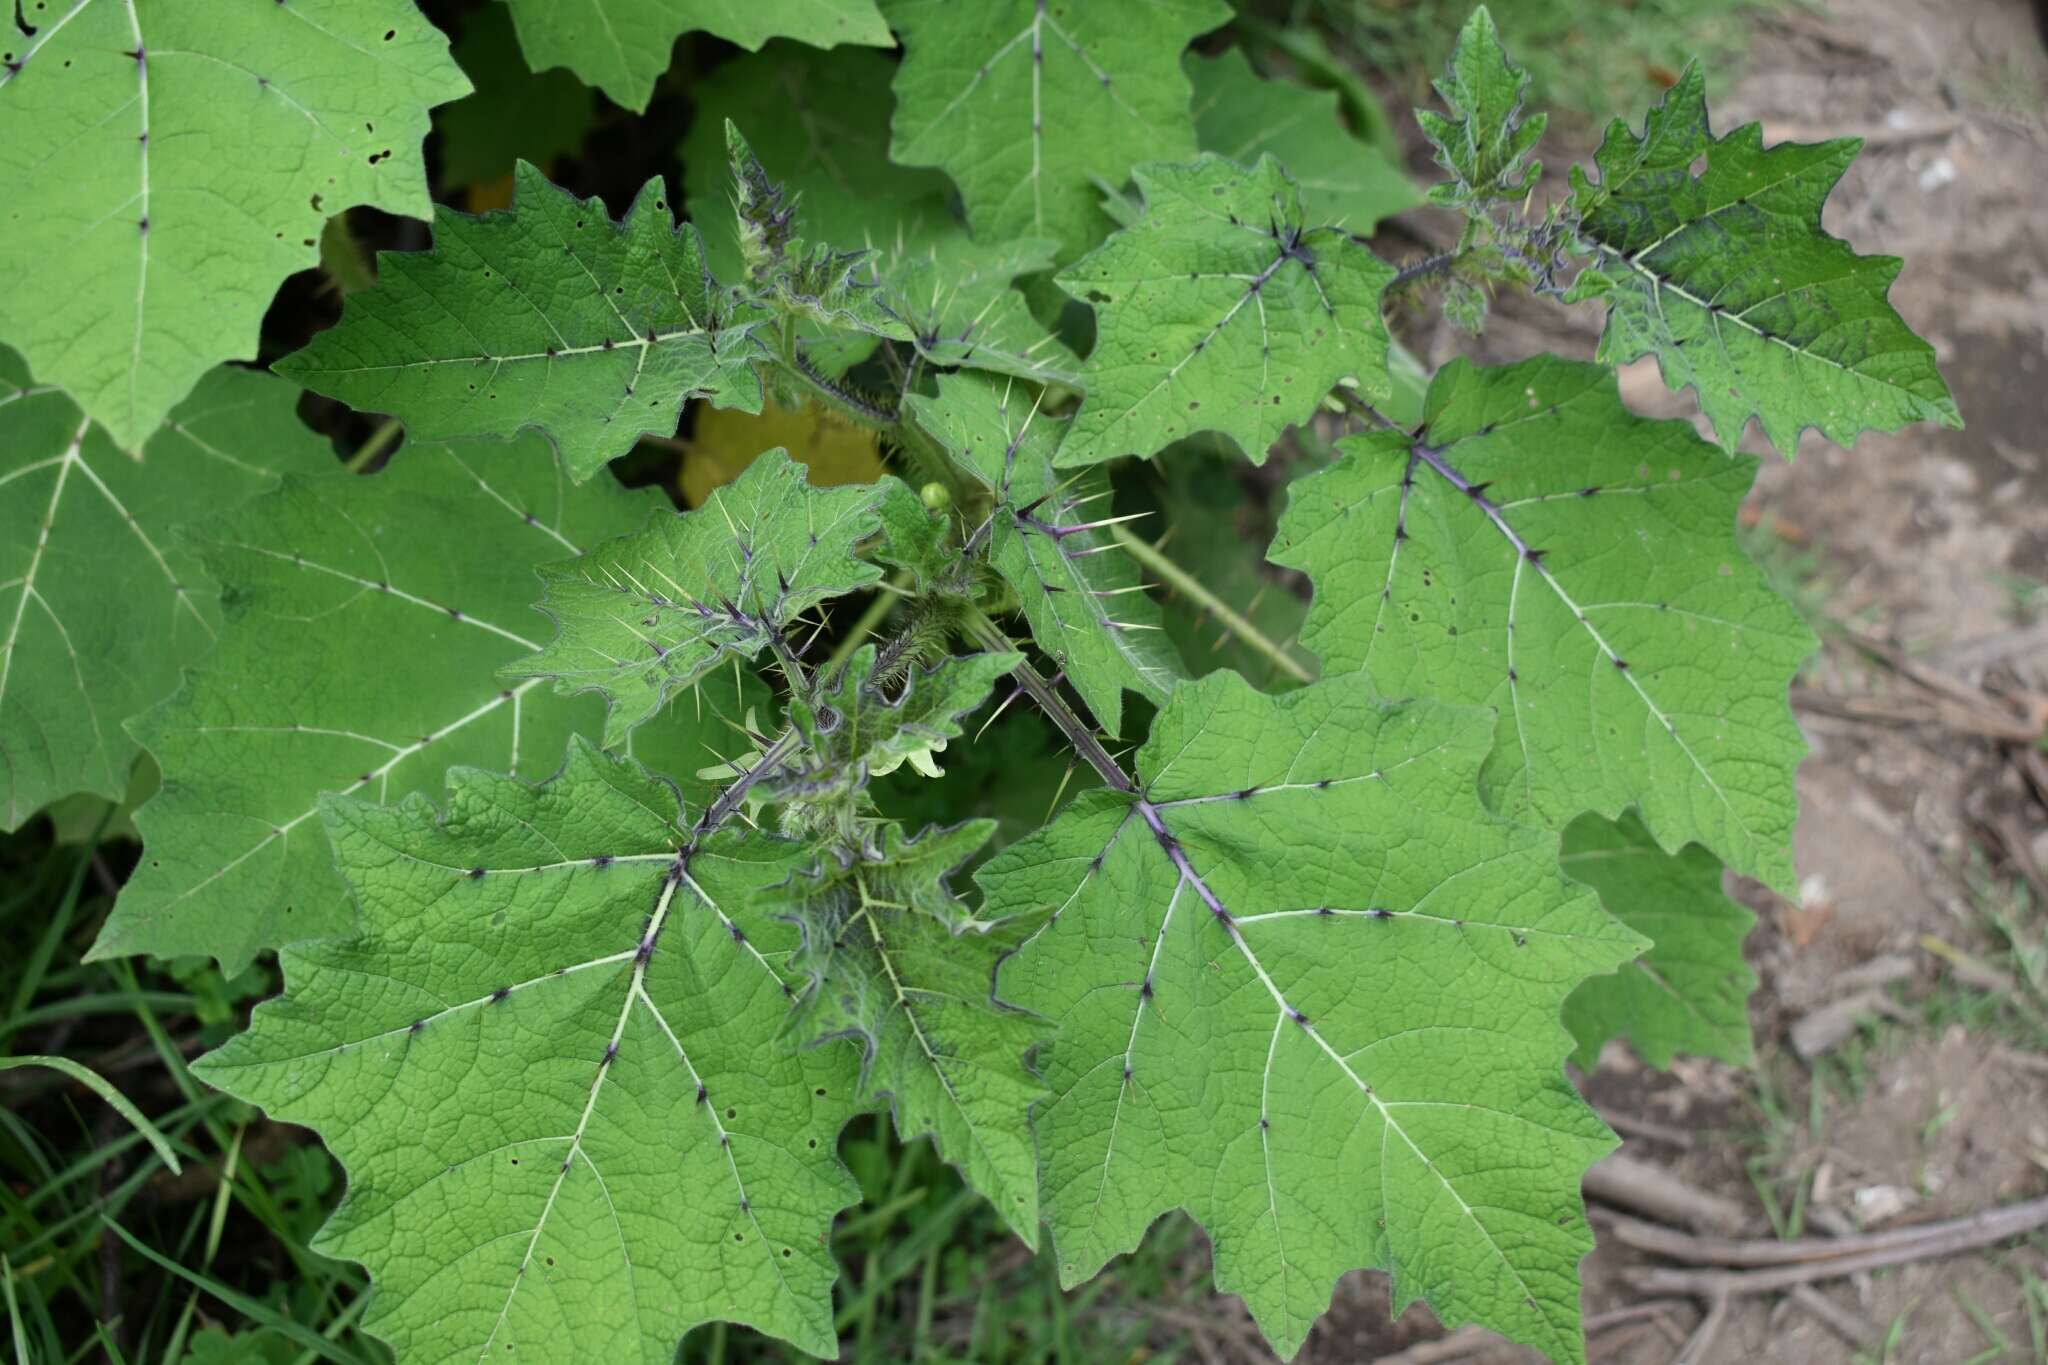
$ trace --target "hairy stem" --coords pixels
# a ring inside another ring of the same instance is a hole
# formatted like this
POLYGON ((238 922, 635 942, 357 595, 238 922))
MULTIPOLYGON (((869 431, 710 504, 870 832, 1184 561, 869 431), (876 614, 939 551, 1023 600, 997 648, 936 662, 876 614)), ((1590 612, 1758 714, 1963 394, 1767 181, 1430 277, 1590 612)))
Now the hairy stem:
POLYGON ((908 571, 899 570, 883 585, 878 587, 872 599, 862 614, 835 645, 820 670, 821 676, 830 679, 867 637, 882 626, 895 609, 911 576, 908 571))
POLYGON ((1305 684, 1314 680, 1312 674, 1280 645, 1261 632, 1256 625, 1226 604, 1192 575, 1169 558, 1153 544, 1123 525, 1111 526, 1111 534, 1136 559, 1169 586, 1203 608, 1248 646, 1263 656, 1288 677, 1305 684))
MULTIPOLYGON (((1020 686, 1063 733, 1072 748, 1090 765, 1110 788, 1135 794, 1137 785, 1112 757, 1091 729, 1060 696, 1055 685, 1040 674, 1028 661, 1020 662, 1012 674, 1020 686)), ((962 623, 966 633, 984 648, 994 652, 1008 652, 1017 648, 1005 633, 977 607, 969 607, 962 623)))

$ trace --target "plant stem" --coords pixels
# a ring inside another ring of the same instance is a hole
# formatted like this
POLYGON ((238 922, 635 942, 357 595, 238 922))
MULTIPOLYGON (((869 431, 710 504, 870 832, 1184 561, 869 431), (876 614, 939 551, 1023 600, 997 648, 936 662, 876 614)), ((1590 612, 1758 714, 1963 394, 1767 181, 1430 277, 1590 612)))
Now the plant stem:
POLYGON ((1111 534, 1136 559, 1170 587, 1189 598, 1212 615, 1248 646, 1263 656, 1288 677, 1305 684, 1314 681, 1311 673, 1276 643, 1148 541, 1121 524, 1110 527, 1111 534))
MULTIPOLYGON (((1031 697, 1062 732, 1075 751, 1091 765, 1107 785, 1116 790, 1135 794, 1137 785, 1107 751, 1090 728, 1060 696, 1055 686, 1041 675, 1027 660, 1019 663, 1012 675, 1025 693, 1031 697)), ((1005 632, 976 607, 968 606, 963 622, 964 630, 978 643, 992 652, 1007 652, 1017 648, 1005 632)))
POLYGON ((1397 295, 1412 285, 1450 272, 1461 256, 1461 251, 1454 249, 1426 257, 1399 269, 1383 290, 1383 300, 1397 295))
POLYGON ((861 643, 884 623, 893 611, 910 577, 908 571, 899 570, 884 586, 880 586, 863 613, 835 645, 820 670, 820 676, 830 680, 836 671, 858 648, 861 643))
POLYGON ((403 432, 403 425, 396 417, 388 417, 373 430, 369 438, 349 456, 344 465, 346 472, 360 473, 391 447, 403 432))

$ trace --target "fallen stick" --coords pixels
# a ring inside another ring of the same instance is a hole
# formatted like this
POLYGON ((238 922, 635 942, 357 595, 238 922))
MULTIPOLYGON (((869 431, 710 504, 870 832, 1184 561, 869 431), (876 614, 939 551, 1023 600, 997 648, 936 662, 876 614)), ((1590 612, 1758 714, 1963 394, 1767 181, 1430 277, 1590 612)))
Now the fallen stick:
POLYGON ((1616 1153, 1593 1165, 1582 1182, 1586 1196, 1666 1220, 1716 1232, 1732 1232, 1750 1221, 1748 1213, 1737 1203, 1692 1186, 1656 1166, 1616 1153))
MULTIPOLYGON (((1724 1242, 1714 1250, 1734 1253, 1713 1259, 1716 1266, 1748 1264, 1762 1267, 1742 1270, 1653 1268, 1628 1272, 1629 1283, 1648 1292, 1719 1296, 1767 1292, 1840 1277, 1860 1271, 1940 1257, 2002 1241, 2048 1224, 2048 1197, 1951 1220, 1877 1234, 1826 1240, 1724 1242)), ((1630 1243, 1678 1259, 1672 1248, 1681 1246, 1697 1256, 1713 1239, 1684 1238, 1663 1229, 1651 1229, 1662 1246, 1630 1243)))

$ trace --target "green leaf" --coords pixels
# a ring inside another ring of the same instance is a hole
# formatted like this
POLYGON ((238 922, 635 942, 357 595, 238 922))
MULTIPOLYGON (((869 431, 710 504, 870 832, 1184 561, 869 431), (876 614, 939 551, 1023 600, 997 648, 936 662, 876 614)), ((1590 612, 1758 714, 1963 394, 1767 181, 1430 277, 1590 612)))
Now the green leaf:
POLYGON ((996 967, 1045 920, 1043 914, 1023 914, 992 922, 976 920, 953 898, 945 879, 987 841, 995 824, 981 820, 949 830, 929 830, 911 841, 894 825, 886 826, 874 849, 853 855, 845 865, 829 860, 814 876, 783 888, 787 914, 801 927, 803 945, 789 965, 810 976, 792 1025, 807 1042, 852 1037, 863 1046, 862 1099, 891 1102, 896 1132, 906 1142, 930 1134, 940 1155, 957 1166, 1027 1246, 1036 1250, 1039 1225, 1037 1159, 1027 1114, 1046 1088, 1024 1065, 1025 1054, 1050 1036, 1045 1023, 994 998, 996 967))
POLYGON ((702 229, 713 266, 731 276, 739 269, 723 126, 729 120, 742 131, 769 172, 797 197, 808 232, 839 246, 912 247, 938 236, 965 235, 948 206, 949 182, 935 169, 900 166, 888 160, 889 120, 894 104, 887 91, 896 66, 890 55, 861 48, 822 52, 792 43, 776 43, 758 54, 727 61, 690 90, 697 112, 681 150, 689 218, 702 229))
POLYGON ((1598 358, 1618 365, 1653 353, 1670 388, 1693 387, 1723 449, 1734 451, 1752 415, 1772 444, 1789 459, 1807 426, 1846 446, 1865 430, 1893 431, 1922 419, 1959 427, 1962 422, 1928 343, 1911 332, 1886 297, 1902 263, 1895 257, 1861 257, 1821 227, 1823 203, 1862 146, 1860 139, 1763 147, 1761 124, 1751 123, 1718 140, 1710 135, 1701 68, 1695 62, 1647 118, 1640 137, 1616 119, 1596 155, 1598 183, 1574 167, 1572 180, 1582 246, 1594 257, 1567 298, 1603 300, 1609 307, 1598 358))
POLYGON ((1524 120, 1520 112, 1531 77, 1508 58, 1488 9, 1483 5, 1474 10, 1461 31, 1445 76, 1432 84, 1451 112, 1450 117, 1428 110, 1415 110, 1418 123, 1437 149, 1436 162, 1455 177, 1452 183, 1433 188, 1430 197, 1433 202, 1479 210, 1487 200, 1522 197, 1540 176, 1541 165, 1528 159, 1547 125, 1547 114, 1537 113, 1524 120))
POLYGON ((502 5, 486 4, 465 12, 452 52, 475 87, 471 95, 442 109, 434 121, 441 134, 439 182, 443 187, 483 186, 512 175, 520 159, 544 166, 559 157, 576 153, 595 124, 595 99, 590 89, 565 72, 532 73, 520 54, 509 13, 502 5))
POLYGON ((1302 643, 1321 657, 1326 675, 1363 669, 1355 687, 1495 708, 1499 740, 1481 776, 1487 799, 1507 815, 1558 829, 1586 810, 1613 817, 1634 803, 1664 849, 1703 843, 1740 871, 1788 892, 1794 880, 1790 838, 1798 807, 1792 775, 1806 747, 1787 705, 1787 686, 1815 642, 1801 619, 1735 544, 1734 519, 1757 469, 1754 459, 1724 457, 1683 422, 1642 419, 1623 408, 1611 370, 1543 357, 1492 370, 1454 359, 1432 382, 1418 439, 1394 432, 1342 441, 1343 461, 1295 485, 1270 558, 1308 573, 1316 589, 1302 643))
POLYGON ((32 382, 17 356, 0 346, 0 829, 12 830, 54 798, 81 791, 118 801, 127 790, 137 747, 122 729, 125 721, 174 690, 183 669, 205 653, 220 625, 213 587, 195 556, 171 536, 173 526, 240 502, 288 470, 334 469, 333 453, 295 417, 293 389, 266 375, 222 367, 207 376, 145 443, 143 464, 132 459, 64 393, 32 382))
POLYGON ((1082 386, 1081 365, 1070 350, 1034 317, 1024 294, 1011 285, 1018 277, 1050 269, 1056 244, 1031 238, 989 246, 957 232, 934 237, 920 246, 884 251, 876 263, 878 302, 906 329, 919 356, 942 368, 970 368, 1078 388, 1082 386))
POLYGON ((1181 52, 1194 37, 1231 19, 1222 0, 1150 0, 1141 17, 1121 8, 1066 6, 1054 11, 1038 0, 889 0, 884 9, 907 51, 894 83, 897 100, 891 154, 900 164, 942 167, 959 187, 975 238, 993 242, 1022 237, 1055 239, 1067 260, 1099 239, 1108 222, 1100 210, 1095 177, 1119 184, 1138 162, 1184 158, 1195 151, 1188 80, 1180 65, 1181 52))
POLYGON ((1337 96, 1332 92, 1311 90, 1288 81, 1257 77, 1241 48, 1231 48, 1210 58, 1191 53, 1184 61, 1194 90, 1193 113, 1200 150, 1219 153, 1249 169, 1265 153, 1280 159, 1300 187, 1315 218, 1367 236, 1380 220, 1424 202, 1402 168, 1378 149, 1351 136, 1339 119, 1337 96))
POLYGON ((879 528, 876 506, 890 483, 820 488, 808 485, 804 469, 778 447, 754 460, 735 482, 720 488, 696 511, 659 516, 637 532, 603 542, 579 557, 542 567, 543 609, 558 625, 557 636, 543 648, 504 667, 507 678, 556 680, 560 692, 598 691, 607 700, 606 744, 615 744, 726 658, 751 659, 780 640, 796 616, 824 601, 858 590, 880 579, 881 570, 858 556, 856 547, 879 528))
POLYGON ((539 786, 466 768, 452 773, 445 821, 418 795, 389 810, 351 799, 327 803, 327 832, 362 915, 359 933, 284 951, 285 996, 257 1009, 250 1030, 195 1066, 207 1082, 319 1133, 348 1173, 348 1193, 317 1241, 323 1253, 364 1262, 375 1286, 363 1323, 407 1360, 669 1361, 683 1331, 713 1319, 749 1324, 816 1354, 833 1353, 831 1221, 859 1192, 834 1153, 840 1129, 857 1108, 858 1061, 852 1048, 793 1049, 782 1035, 791 989, 777 968, 796 935, 758 909, 761 890, 796 871, 802 846, 750 833, 685 829, 672 790, 639 768, 575 742, 561 775, 539 786))
POLYGON ((668 69, 675 40, 685 32, 704 31, 754 51, 775 37, 785 37, 826 49, 840 44, 893 45, 889 29, 872 0, 592 0, 585 6, 565 8, 555 0, 508 0, 521 44, 534 70, 566 65, 585 84, 598 87, 616 103, 639 114, 646 111, 659 77, 668 69))
POLYGON ((1046 1212, 1064 1285, 1083 1282, 1169 1210, 1187 1208, 1213 1239, 1217 1286, 1241 1294, 1279 1355, 1294 1354, 1344 1271, 1370 1265, 1392 1273, 1394 1311, 1424 1297, 1447 1327, 1472 1320, 1566 1362, 1583 1362, 1577 1264, 1592 1246, 1578 1191, 1584 1169, 1613 1145, 1610 1134, 1567 1084, 1559 1064, 1570 1045, 1558 1009, 1580 979, 1626 963, 1647 945, 1557 872, 1555 836, 1513 826, 1482 808, 1474 779, 1491 744, 1492 719, 1471 709, 1366 701, 1348 678, 1268 697, 1228 671, 1177 687, 1138 758, 1138 790, 1087 793, 1046 830, 1011 846, 980 872, 989 917, 1056 907, 1058 916, 1002 969, 1004 997, 1053 1021, 1058 1033, 1044 1065, 1053 1097, 1036 1112, 1046 1212))
POLYGON ((1132 172, 1146 200, 1146 216, 1062 273, 1062 286, 1097 309, 1098 339, 1082 374, 1087 395, 1057 459, 1062 466, 1097 463, 1128 454, 1149 455, 1177 439, 1205 430, 1228 435, 1258 464, 1288 424, 1307 419, 1338 380, 1353 376, 1368 396, 1388 393, 1387 333, 1379 311, 1380 293, 1395 272, 1341 229, 1313 225, 1305 216, 1298 189, 1270 155, 1249 172, 1207 153, 1187 165, 1151 165, 1132 172))
POLYGON ((319 262, 318 241, 327 218, 357 203, 423 219, 433 216, 420 149, 430 106, 458 98, 469 88, 440 34, 408 0, 306 0, 234 9, 73 0, 60 13, 38 13, 33 36, 12 25, 0 34, 0 272, 0 340, 18 347, 41 380, 69 391, 121 449, 136 451, 209 369, 226 358, 255 356, 260 322, 280 281, 319 262))
POLYGON ((1691 844, 1675 856, 1664 852, 1632 811, 1613 821, 1583 815, 1563 831, 1560 864, 1566 874, 1596 889, 1611 916, 1649 938, 1656 946, 1614 974, 1585 981, 1565 1002, 1563 1021, 1578 1043, 1572 1061, 1591 1071, 1608 1039, 1624 1036, 1646 1063, 1665 1070, 1681 1052, 1747 1067, 1754 1061, 1747 1000, 1759 982, 1743 958, 1743 942, 1757 917, 1722 892, 1722 864, 1703 848, 1691 844))
POLYGON ((857 651, 815 704, 792 698, 789 717, 809 748, 809 768, 794 779, 808 793, 864 787, 869 777, 885 776, 906 762, 922 766, 962 733, 961 720, 986 702, 996 681, 1018 666, 1021 655, 989 653, 947 657, 928 668, 903 668, 901 660, 888 661, 895 678, 876 676, 877 646, 867 645, 857 651))
POLYGON ((602 712, 594 701, 561 699, 535 683, 507 685, 497 670, 539 646, 535 567, 640 522, 650 501, 605 483, 572 490, 541 441, 407 444, 381 474, 300 477, 188 532, 188 542, 224 590, 220 641, 173 695, 130 726, 164 772, 163 790, 136 815, 148 852, 123 890, 91 954, 211 955, 232 975, 264 948, 347 930, 353 921, 317 814, 321 793, 358 792, 380 801, 419 791, 439 795, 450 764, 473 763, 531 774, 556 761, 570 732, 597 734, 602 712))
POLYGON ((1043 414, 1026 388, 1013 382, 963 374, 941 378, 937 397, 913 396, 905 404, 919 426, 996 496, 988 531, 990 562, 1015 591, 1035 642, 1058 664, 1099 723, 1113 735, 1122 729, 1122 693, 1128 689, 1156 702, 1164 699, 1183 670, 1162 630, 1158 608, 1143 593, 1141 576, 1106 528, 1094 524, 1106 516, 1110 482, 1101 470, 1063 477, 1053 469, 1052 453, 1061 446, 1068 421, 1043 414))
POLYGON ((555 442, 571 477, 582 481, 631 448, 642 434, 673 435, 686 399, 704 394, 723 405, 758 412, 763 393, 750 361, 760 352, 747 324, 734 324, 726 292, 706 271, 695 227, 673 225, 662 180, 649 180, 620 224, 613 223, 600 199, 579 200, 521 162, 514 208, 481 216, 442 212, 431 252, 381 253, 379 284, 346 300, 341 322, 274 366, 280 374, 359 409, 396 414, 419 441, 482 435, 509 436, 537 426, 555 442))

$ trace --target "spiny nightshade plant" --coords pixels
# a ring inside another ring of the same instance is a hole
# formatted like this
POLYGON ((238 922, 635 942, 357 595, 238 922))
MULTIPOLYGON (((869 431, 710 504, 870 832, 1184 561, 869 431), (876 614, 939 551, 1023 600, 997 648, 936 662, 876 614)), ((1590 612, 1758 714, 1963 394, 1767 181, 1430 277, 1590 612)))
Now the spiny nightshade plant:
POLYGON ((694 1324, 724 1319, 833 1355, 832 1219, 859 1196, 834 1147, 849 1118, 876 1107, 936 1148, 1073 1286, 1180 1208, 1209 1232, 1218 1286, 1242 1296, 1277 1353, 1294 1353, 1349 1268, 1388 1270, 1394 1297, 1580 1362, 1581 1173, 1614 1142, 1562 1069, 1621 1036, 1657 1065, 1679 1052, 1747 1059, 1745 913, 1720 893, 1723 867, 1788 890, 1799 739, 1785 693, 1812 640, 1733 538, 1758 461, 1735 449, 1751 417, 1786 458, 1807 426, 1836 441, 1957 415, 1931 354, 1885 301, 1898 261, 1857 255, 1819 224, 1856 142, 1764 147, 1757 124, 1714 137, 1697 66, 1540 207, 1536 117, 1483 9, 1472 17, 1423 123, 1447 178, 1428 194, 1465 223, 1451 250, 1396 269, 1367 245, 1374 220, 1416 202, 1396 168, 1342 130, 1329 97, 1266 78, 1209 32, 1232 19, 1222 2, 597 0, 598 25, 536 0, 509 3, 523 52, 643 109, 682 29, 748 47, 697 86, 681 198, 656 176, 619 220, 522 163, 506 211, 434 214, 430 250, 387 254, 335 326, 264 374, 212 365, 249 352, 264 303, 346 205, 425 215, 425 111, 467 89, 440 36, 403 0, 298 0, 234 9, 80 0, 25 6, 0 55, 0 190, 7 261, 0 382, 0 825, 78 790, 118 797, 141 749, 163 774, 136 820, 146 847, 92 952, 211 955, 231 971, 277 949, 286 990, 198 1069, 209 1082, 320 1133, 349 1176, 322 1245, 372 1273, 368 1326, 410 1360, 666 1360, 694 1324), (1229 668, 1193 678, 1147 585, 1209 595, 1118 510, 1203 440, 1279 470, 1287 489, 1267 557, 1308 581, 1301 659, 1225 606, 1221 619, 1279 666, 1262 690, 1229 668), (618 485, 605 466, 702 409, 775 406, 873 429, 903 477, 825 488, 775 449, 689 512, 618 485), (1020 697, 1052 721, 1090 782, 1034 829, 893 820, 876 783, 952 764, 1020 697), (1450 362, 1404 399, 1386 313, 1428 288, 1471 324, 1504 287, 1607 309, 1596 361, 1450 362), (404 421, 408 443, 373 477, 337 468, 292 416, 296 385, 404 421), (1612 367, 1646 356, 1697 399, 1713 438, 1624 408, 1612 367))

